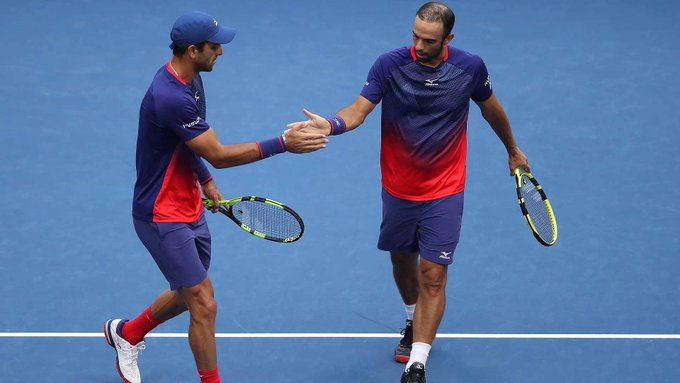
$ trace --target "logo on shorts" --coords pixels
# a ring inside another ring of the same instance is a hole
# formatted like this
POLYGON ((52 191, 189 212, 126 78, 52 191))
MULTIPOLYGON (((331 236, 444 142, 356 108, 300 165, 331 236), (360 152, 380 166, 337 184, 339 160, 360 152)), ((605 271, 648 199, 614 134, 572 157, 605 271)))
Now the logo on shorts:
POLYGON ((442 251, 440 256, 439 257, 439 258, 447 260, 450 260, 452 252, 448 252, 442 251))

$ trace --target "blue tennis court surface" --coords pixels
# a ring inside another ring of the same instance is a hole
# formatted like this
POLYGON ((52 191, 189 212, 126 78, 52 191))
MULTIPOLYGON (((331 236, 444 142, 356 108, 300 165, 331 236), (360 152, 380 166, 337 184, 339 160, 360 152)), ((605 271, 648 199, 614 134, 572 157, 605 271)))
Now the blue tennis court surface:
MULTIPOLYGON (((503 147, 472 104, 468 132, 468 180, 462 237, 449 278, 447 310, 439 332, 451 336, 436 340, 428 362, 428 382, 522 383, 613 382, 676 382, 680 380, 680 128, 680 72, 679 3, 671 1, 480 1, 449 1, 457 16, 453 44, 480 55, 486 61, 497 95, 509 116, 516 138, 555 208, 560 234, 556 247, 544 248, 532 238, 520 214, 503 147)), ((302 107, 329 116, 355 99, 376 56, 409 43, 413 19, 420 1, 168 2, 23 1, 2 3, 0 36, 5 54, 0 63, 1 124, 0 179, 0 382, 117 382, 113 352, 98 333, 110 317, 136 317, 167 285, 133 231, 130 210, 135 173, 134 156, 139 103, 156 70, 170 58, 169 31, 178 14, 202 9, 239 32, 211 73, 204 75, 209 122, 223 143, 251 142, 281 133, 287 123, 303 119, 302 107)), ((327 150, 303 156, 287 154, 239 168, 212 171, 224 196, 260 195, 283 201, 300 213, 307 227, 303 239, 287 246, 252 238, 218 215, 207 217, 213 236, 212 278, 219 307, 217 322, 219 367, 224 382, 397 382, 403 366, 392 362, 392 352, 405 314, 392 280, 388 256, 375 248, 380 218, 379 113, 377 109, 358 131, 332 138, 327 150), (284 338, 262 336, 280 333, 291 334, 284 338)), ((194 382, 198 380, 186 338, 149 338, 140 362, 144 382, 194 382)), ((157 328, 158 334, 185 334, 189 322, 187 314, 157 328)))

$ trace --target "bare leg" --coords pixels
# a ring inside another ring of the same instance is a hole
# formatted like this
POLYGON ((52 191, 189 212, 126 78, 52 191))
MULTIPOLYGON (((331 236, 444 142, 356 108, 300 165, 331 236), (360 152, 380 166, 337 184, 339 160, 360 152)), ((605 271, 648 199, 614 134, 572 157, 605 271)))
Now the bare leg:
POLYGON ((188 310, 187 307, 182 296, 177 291, 166 290, 158 296, 154 303, 152 304, 151 311, 153 318, 160 322, 164 322, 188 310))
POLYGON ((418 264, 418 253, 400 253, 390 252, 393 269, 393 274, 396 285, 404 303, 408 305, 417 304, 419 293, 419 276, 420 272, 418 264))
POLYGON ((186 304, 190 313, 189 338, 189 343, 193 353, 198 370, 205 371, 214 371, 217 367, 215 337, 215 322, 217 307, 214 297, 213 288, 209 278, 207 276, 203 281, 194 287, 181 289, 180 294, 186 304))
POLYGON ((420 265, 421 274, 420 283, 420 292, 418 299, 414 316, 414 336, 413 341, 425 343, 431 345, 435 337, 444 313, 446 302, 445 289, 447 281, 447 274, 448 266, 433 263, 421 258, 420 265))

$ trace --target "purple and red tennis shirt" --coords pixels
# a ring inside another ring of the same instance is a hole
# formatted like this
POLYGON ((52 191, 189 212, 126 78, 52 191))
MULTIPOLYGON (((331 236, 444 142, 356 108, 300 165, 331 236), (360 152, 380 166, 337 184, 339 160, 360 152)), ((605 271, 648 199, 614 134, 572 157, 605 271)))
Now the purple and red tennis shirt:
POLYGON ((390 194, 398 198, 411 201, 430 201, 462 192, 465 186, 466 150, 466 133, 470 99, 479 102, 487 100, 492 93, 488 72, 481 58, 459 49, 447 46, 442 63, 435 68, 425 66, 417 61, 414 48, 403 47, 381 55, 370 70, 361 95, 375 105, 382 101, 381 134, 381 167, 383 188, 390 194))
MULTIPOLYGON (((433 200, 462 192, 465 185, 466 147, 466 133, 470 99, 477 102, 485 101, 491 96, 492 90, 487 70, 481 58, 459 49, 447 46, 442 63, 436 68, 427 67, 417 61, 413 47, 405 47, 380 55, 370 70, 361 95, 374 104, 383 103, 381 123, 381 159, 382 183, 385 190, 397 198, 413 201, 433 200)), ((206 107, 202 79, 198 74, 191 83, 186 83, 176 76, 166 63, 156 74, 141 104, 137 148, 137 180, 134 191, 133 216, 140 220, 158 222, 196 222, 202 212, 200 184, 209 182, 212 178, 202 159, 184 144, 210 128, 206 120, 206 107)))
POLYGON ((200 184, 208 183, 212 178, 202 159, 186 146, 186 142, 207 131, 210 127, 206 121, 206 106, 203 85, 200 75, 196 75, 190 84, 177 77, 168 63, 157 72, 141 103, 139 121, 136 156, 137 180, 134 188, 133 207, 133 217, 140 220, 161 223, 192 223, 198 220, 202 211, 200 184))

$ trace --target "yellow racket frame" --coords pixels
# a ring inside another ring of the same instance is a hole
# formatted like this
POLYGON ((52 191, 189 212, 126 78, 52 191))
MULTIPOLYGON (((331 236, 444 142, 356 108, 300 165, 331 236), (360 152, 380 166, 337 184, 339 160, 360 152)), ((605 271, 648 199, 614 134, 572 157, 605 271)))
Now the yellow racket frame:
POLYGON ((519 206, 527 224, 532 233, 539 243, 545 246, 551 246, 556 243, 558 235, 558 231, 556 219, 551 205, 542 187, 530 172, 525 171, 524 169, 519 168, 515 170, 516 187, 519 206), (541 237, 536 228, 532 220, 526 207, 524 199, 521 191, 522 183, 522 177, 525 177, 531 181, 540 195, 545 208, 547 212, 553 235, 553 238, 547 239, 541 237))

